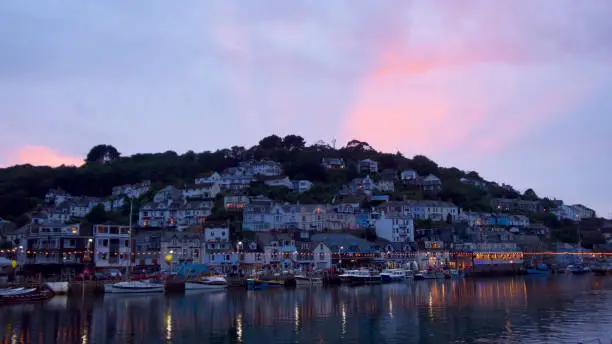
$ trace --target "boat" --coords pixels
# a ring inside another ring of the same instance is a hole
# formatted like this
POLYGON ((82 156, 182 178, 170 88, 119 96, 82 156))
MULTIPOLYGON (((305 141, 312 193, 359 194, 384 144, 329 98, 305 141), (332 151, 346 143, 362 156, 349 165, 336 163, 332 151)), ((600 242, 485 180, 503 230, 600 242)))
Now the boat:
POLYGON ((52 291, 46 288, 33 288, 31 289, 24 289, 11 293, 7 293, 0 295, 0 305, 14 304, 18 304, 30 302, 34 302, 43 301, 51 298, 55 295, 52 291))
POLYGON ((352 279, 353 277, 357 272, 357 270, 346 270, 345 272, 337 276, 340 278, 341 283, 352 283, 352 279))
POLYGON ((29 289, 23 288, 15 288, 13 289, 7 290, 0 293, 0 297, 1 296, 18 295, 25 294, 32 292, 36 290, 36 288, 27 288, 29 289))
POLYGON ((19 291, 24 289, 23 287, 19 287, 17 288, 6 288, 0 289, 0 295, 3 295, 9 293, 9 294, 14 292, 19 291))
POLYGON ((139 281, 128 281, 126 282, 120 282, 112 284, 106 284, 104 287, 104 292, 107 293, 164 293, 164 285, 160 283, 147 282, 139 281))
POLYGON ((414 280, 425 280, 425 277, 423 273, 422 272, 418 272, 414 274, 413 277, 414 280))
POLYGON ((456 269, 452 269, 444 271, 444 278, 447 279, 459 279, 464 278, 464 274, 463 271, 456 269))
POLYGON ((322 286, 323 282, 321 278, 317 277, 309 277, 300 275, 296 275, 298 276, 295 276, 296 286, 322 286))
POLYGON ((612 263, 599 263, 595 265, 594 265, 591 270, 594 274, 599 276, 612 275, 612 263))
POLYGON ((381 272, 380 276, 383 283, 398 282, 406 280, 407 276, 406 271, 402 269, 386 269, 381 272))
POLYGON ((351 284, 377 284, 382 283, 381 275, 377 272, 365 269, 361 269, 354 272, 350 278, 351 284))
POLYGON ((264 281, 267 282, 269 288, 270 287, 284 287, 285 283, 285 281, 283 280, 268 280, 264 281))
POLYGON ((530 268, 527 269, 527 274, 530 275, 540 275, 544 274, 545 275, 549 273, 549 269, 547 265, 545 264, 540 264, 539 266, 530 268))
POLYGON ((444 274, 442 272, 438 272, 431 270, 424 270, 419 272, 423 277, 423 279, 440 279, 444 278, 444 274))
POLYGON ((575 275, 582 275, 587 273, 590 272, 590 268, 587 267, 581 264, 576 264, 578 265, 569 265, 566 270, 575 275))
POLYGON ((185 286, 185 291, 194 290, 215 290, 226 289, 228 286, 227 280, 222 276, 208 276, 206 277, 202 277, 196 280, 190 280, 186 281, 185 286))
POLYGON ((68 292, 69 284, 66 280, 65 282, 48 282, 44 284, 47 288, 51 290, 54 294, 58 295, 63 294, 67 294, 68 292))
POLYGON ((248 279, 247 280, 247 289, 254 290, 263 289, 267 289, 268 287, 268 282, 254 278, 250 278, 248 279))

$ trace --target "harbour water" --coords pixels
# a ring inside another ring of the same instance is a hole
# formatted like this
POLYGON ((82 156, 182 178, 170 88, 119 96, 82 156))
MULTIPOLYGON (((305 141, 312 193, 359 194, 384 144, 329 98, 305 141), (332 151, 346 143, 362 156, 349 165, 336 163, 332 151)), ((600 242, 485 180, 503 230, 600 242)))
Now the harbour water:
POLYGON ((562 275, 507 278, 503 279, 474 279, 439 281, 419 281, 373 286, 282 289, 263 291, 238 290, 203 292, 187 295, 115 295, 75 297, 56 297, 43 304, 0 307, 0 343, 72 343, 91 344, 114 343, 174 343, 497 343, 565 343, 592 342, 610 343, 612 336, 612 277, 562 275))

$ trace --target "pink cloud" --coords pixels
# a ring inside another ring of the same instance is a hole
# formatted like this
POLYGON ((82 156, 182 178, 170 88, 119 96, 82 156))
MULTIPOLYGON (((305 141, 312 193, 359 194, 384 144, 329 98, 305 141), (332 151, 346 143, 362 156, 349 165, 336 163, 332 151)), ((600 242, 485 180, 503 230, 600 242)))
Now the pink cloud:
POLYGON ((58 152, 51 148, 43 146, 23 146, 12 152, 8 153, 3 162, 5 166, 10 166, 22 164, 27 164, 43 166, 49 166, 56 167, 62 165, 66 165, 79 166, 83 165, 83 159, 81 158, 65 155, 58 152))

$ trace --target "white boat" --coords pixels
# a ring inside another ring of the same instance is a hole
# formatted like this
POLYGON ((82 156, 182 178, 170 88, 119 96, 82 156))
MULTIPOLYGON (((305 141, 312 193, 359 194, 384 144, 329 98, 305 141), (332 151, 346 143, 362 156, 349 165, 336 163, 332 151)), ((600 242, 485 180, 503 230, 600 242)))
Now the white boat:
POLYGON ((5 293, 9 293, 22 290, 24 289, 23 287, 20 287, 16 288, 4 288, 0 289, 0 295, 4 295, 5 293))
POLYGON ((188 280, 185 284, 185 291, 194 290, 199 290, 224 289, 228 287, 227 280, 222 276, 209 276, 207 277, 203 277, 198 280, 188 280))
POLYGON ((104 289, 105 293, 164 293, 164 284, 146 282, 136 281, 129 281, 127 282, 121 282, 113 284, 105 284, 104 289))
POLYGON ((31 288, 27 289, 23 288, 16 288, 11 290, 3 291, 4 292, 0 293, 0 296, 10 296, 21 295, 31 293, 35 291, 37 289, 35 288, 31 288))
POLYGON ((67 294, 68 292, 69 284, 66 280, 66 282, 49 282, 45 283, 45 287, 46 286, 55 294, 67 294))
POLYGON ((380 275, 383 283, 396 282, 402 281, 406 280, 407 276, 406 271, 402 269, 386 269, 382 271, 380 275))
POLYGON ((322 286, 323 282, 321 278, 317 277, 309 277, 300 275, 296 275, 295 278, 296 282, 296 286, 322 286))

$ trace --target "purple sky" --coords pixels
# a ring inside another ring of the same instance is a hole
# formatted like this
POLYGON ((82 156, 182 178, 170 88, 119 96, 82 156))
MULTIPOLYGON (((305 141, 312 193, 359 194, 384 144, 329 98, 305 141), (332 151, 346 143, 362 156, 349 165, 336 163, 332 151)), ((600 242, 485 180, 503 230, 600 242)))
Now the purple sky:
POLYGON ((612 97, 612 2, 607 0, 411 1, 194 1, 171 2, 159 0, 125 1, 37 0, 36 2, 0 1, 0 165, 77 163, 95 143, 113 144, 124 154, 173 150, 178 152, 207 150, 236 145, 250 146, 269 134, 299 133, 310 142, 336 139, 341 146, 354 137, 368 142, 378 150, 427 155, 442 165, 479 171, 484 178, 512 184, 521 190, 532 186, 538 194, 564 199, 568 203, 582 202, 608 217, 612 212, 612 97))

